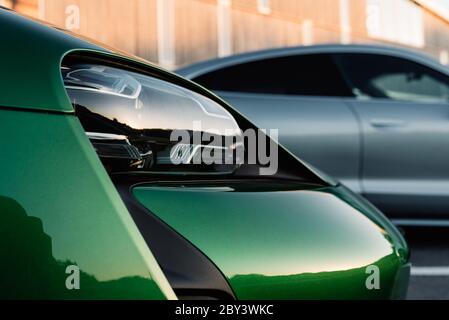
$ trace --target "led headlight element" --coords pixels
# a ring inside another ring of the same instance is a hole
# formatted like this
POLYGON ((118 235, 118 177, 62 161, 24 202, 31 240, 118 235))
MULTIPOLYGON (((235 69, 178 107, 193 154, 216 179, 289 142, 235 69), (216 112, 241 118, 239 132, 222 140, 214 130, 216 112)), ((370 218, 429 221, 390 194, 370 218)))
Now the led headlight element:
POLYGON ((171 83, 142 74, 109 66, 86 63, 75 63, 62 66, 61 70, 67 91, 75 108, 76 113, 103 163, 112 172, 133 170, 158 171, 203 172, 233 172, 241 161, 234 156, 238 148, 243 148, 243 140, 241 132, 235 120, 230 113, 217 103, 201 95, 171 83), (173 132, 183 132, 188 141, 173 140, 173 132), (211 141, 199 141, 194 138, 199 135, 209 137, 211 141))

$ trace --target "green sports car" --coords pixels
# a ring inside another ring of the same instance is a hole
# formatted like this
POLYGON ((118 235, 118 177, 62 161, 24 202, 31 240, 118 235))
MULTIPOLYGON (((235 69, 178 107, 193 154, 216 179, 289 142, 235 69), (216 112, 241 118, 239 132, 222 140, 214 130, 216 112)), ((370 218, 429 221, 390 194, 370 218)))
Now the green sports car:
POLYGON ((202 87, 139 59, 115 51, 47 25, 23 17, 7 9, 0 9, 0 258, 0 299, 393 299, 405 297, 410 271, 409 250, 401 234, 378 210, 343 186, 299 160, 275 142, 275 130, 260 130, 227 104, 202 87))

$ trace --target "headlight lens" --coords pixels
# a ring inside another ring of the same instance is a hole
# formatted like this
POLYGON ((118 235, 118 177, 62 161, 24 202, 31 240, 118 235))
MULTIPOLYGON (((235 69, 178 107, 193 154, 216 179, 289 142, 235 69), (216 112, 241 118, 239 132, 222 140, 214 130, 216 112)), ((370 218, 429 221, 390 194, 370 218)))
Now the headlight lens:
POLYGON ((133 171, 210 172, 233 172, 242 161, 243 140, 241 132, 235 120, 230 113, 219 104, 208 98, 180 86, 146 75, 105 65, 82 63, 75 63, 62 66, 62 73, 67 92, 73 104, 78 117, 100 158, 110 172, 133 171), (177 133, 182 133, 189 138, 179 141, 182 136, 177 133))

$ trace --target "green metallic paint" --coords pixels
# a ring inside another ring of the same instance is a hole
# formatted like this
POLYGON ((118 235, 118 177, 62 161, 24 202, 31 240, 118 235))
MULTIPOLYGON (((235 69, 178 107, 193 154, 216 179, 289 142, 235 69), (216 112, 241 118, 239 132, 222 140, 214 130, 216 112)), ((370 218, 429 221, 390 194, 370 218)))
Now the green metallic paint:
MULTIPOLYGON (((220 101, 208 91, 179 77, 140 60, 127 60, 125 55, 82 40, 69 34, 37 23, 5 10, 0 10, 0 25, 3 49, 0 53, 0 89, 0 144, 2 148, 0 160, 0 242, 9 244, 0 247, 2 260, 0 275, 1 298, 175 298, 174 293, 135 226, 76 118, 63 113, 74 113, 63 85, 59 68, 63 57, 71 52, 92 52, 133 63, 220 101), (81 290, 69 291, 65 288, 65 266, 74 263, 81 268, 81 290), (20 109, 60 112, 56 114, 19 111, 20 109)), ((142 203, 208 255, 226 275, 238 298, 385 298, 393 296, 404 287, 408 273, 405 269, 408 251, 401 237, 377 211, 342 188, 327 188, 319 190, 240 190, 203 187, 178 189, 162 187, 136 187, 133 192, 142 203), (365 287, 365 265, 376 264, 381 268, 381 290, 368 291, 365 287)))
POLYGON ((76 48, 94 49, 101 50, 101 48, 89 44, 69 35, 47 26, 39 24, 6 10, 0 10, 0 30, 2 30, 2 46, 0 64, 1 77, 0 78, 0 86, 2 90, 0 97, 0 106, 16 107, 57 111, 72 112, 73 108, 66 94, 63 84, 60 71, 61 58, 69 51, 76 48))
MULTIPOLYGON (((378 224, 348 203, 341 200, 347 192, 344 188, 329 187, 313 190, 300 188, 276 191, 236 189, 230 186, 224 187, 202 185, 178 187, 158 186, 136 186, 132 192, 142 204, 204 252, 222 271, 228 279, 237 297, 241 299, 274 298, 286 299, 305 298, 390 298, 394 295, 397 271, 407 260, 398 253, 398 249, 407 250, 403 243, 390 235, 382 224, 378 224), (365 284, 367 278, 366 267, 374 264, 380 268, 380 290, 367 290, 365 284)), ((371 212, 372 216, 377 216, 376 212, 371 212)), ((407 284, 399 283, 401 287, 407 284)))
POLYGON ((0 256, 2 260, 0 271, 0 298, 109 299, 151 299, 176 298, 153 256, 146 245, 99 160, 76 117, 69 115, 7 110, 0 110, 0 143, 1 147, 0 168, 0 256), (67 290, 65 284, 66 277, 65 266, 75 263, 81 270, 80 290, 67 290))

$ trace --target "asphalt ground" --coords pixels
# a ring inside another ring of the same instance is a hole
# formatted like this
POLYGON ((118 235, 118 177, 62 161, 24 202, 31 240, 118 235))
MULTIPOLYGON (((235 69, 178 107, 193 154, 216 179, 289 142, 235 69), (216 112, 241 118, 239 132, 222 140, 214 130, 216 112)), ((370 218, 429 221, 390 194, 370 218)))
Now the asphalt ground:
POLYGON ((403 228, 404 234, 411 249, 412 273, 410 280, 408 295, 408 299, 439 300, 449 300, 449 227, 442 228, 430 227, 423 228, 417 227, 410 227, 408 228, 403 228))

